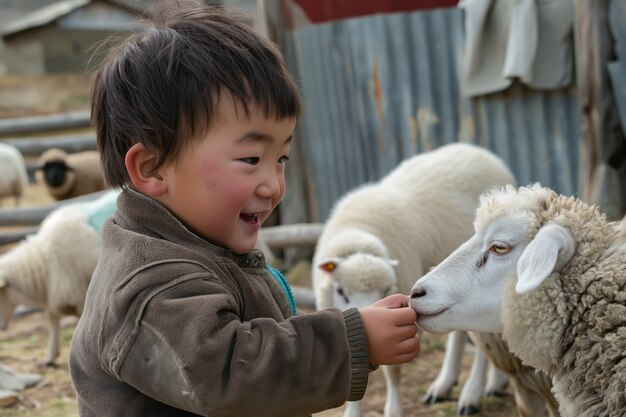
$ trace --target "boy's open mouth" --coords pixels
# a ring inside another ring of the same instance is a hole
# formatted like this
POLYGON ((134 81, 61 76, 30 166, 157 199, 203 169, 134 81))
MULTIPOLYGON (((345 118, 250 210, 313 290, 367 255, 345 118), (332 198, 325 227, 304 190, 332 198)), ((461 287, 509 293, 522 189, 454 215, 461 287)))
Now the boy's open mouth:
POLYGON ((240 218, 244 221, 248 223, 255 224, 257 224, 259 220, 259 217, 261 213, 240 213, 240 218))

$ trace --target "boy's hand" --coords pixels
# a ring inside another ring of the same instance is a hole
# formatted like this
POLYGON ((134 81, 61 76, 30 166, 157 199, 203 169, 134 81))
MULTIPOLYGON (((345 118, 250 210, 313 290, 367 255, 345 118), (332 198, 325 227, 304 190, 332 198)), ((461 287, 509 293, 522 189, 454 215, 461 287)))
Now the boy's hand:
POLYGON ((362 320, 368 340, 369 360, 372 364, 391 365, 409 362, 419 354, 420 350, 419 340, 417 336, 416 313, 409 305, 409 297, 400 293, 387 297, 371 305, 360 310, 362 320))

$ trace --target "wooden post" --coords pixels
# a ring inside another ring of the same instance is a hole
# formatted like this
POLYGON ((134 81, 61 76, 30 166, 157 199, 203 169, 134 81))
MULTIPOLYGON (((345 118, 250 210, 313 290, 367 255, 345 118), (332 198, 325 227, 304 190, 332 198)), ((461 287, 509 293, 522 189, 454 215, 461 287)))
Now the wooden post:
POLYGON ((621 219, 626 212, 625 182, 626 178, 626 141, 619 119, 610 78, 606 64, 614 58, 613 40, 608 24, 608 9, 611 0, 575 0, 574 30, 576 51, 576 69, 578 80, 578 92, 581 110, 580 117, 581 146, 580 151, 580 174, 579 195, 581 199, 596 205, 612 220, 621 219))

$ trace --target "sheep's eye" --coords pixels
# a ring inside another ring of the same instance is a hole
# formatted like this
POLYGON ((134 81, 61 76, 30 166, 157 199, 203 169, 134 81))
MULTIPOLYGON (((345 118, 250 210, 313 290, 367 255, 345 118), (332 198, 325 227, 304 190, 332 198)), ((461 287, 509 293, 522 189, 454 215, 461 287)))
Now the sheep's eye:
POLYGON ((507 243, 496 242, 491 246, 490 251, 496 254, 501 255, 508 253, 510 251, 510 247, 507 243))

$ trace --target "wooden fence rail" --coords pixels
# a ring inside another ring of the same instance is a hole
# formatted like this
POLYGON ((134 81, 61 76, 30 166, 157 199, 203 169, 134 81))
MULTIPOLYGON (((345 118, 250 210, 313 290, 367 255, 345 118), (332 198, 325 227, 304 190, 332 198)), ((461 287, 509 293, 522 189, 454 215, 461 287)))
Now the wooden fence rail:
MULTIPOLYGON (((281 249, 287 247, 314 247, 322 230, 322 224, 291 224, 289 225, 283 225, 267 227, 260 230, 260 238, 272 249, 281 249)), ((0 232, 0 245, 16 243, 22 240, 27 236, 37 232, 39 226, 29 226, 0 232)), ((22 216, 22 219, 29 223, 31 223, 43 214, 43 210, 39 212, 33 210, 31 214, 22 216)))
POLYGON ((77 136, 53 137, 21 138, 16 138, 0 139, 0 143, 4 143, 14 146, 25 156, 38 156, 46 150, 52 148, 58 148, 70 153, 74 153, 83 151, 96 149, 96 140, 95 135, 75 135, 77 136))
MULTIPOLYGON (((23 239, 28 235, 36 232, 37 227, 48 214, 55 209, 64 205, 77 202, 93 200, 107 191, 102 191, 82 196, 60 201, 52 204, 30 207, 0 208, 0 227, 12 226, 10 231, 0 231, 0 245, 15 243, 23 239), (31 226, 18 229, 14 229, 15 226, 31 226)), ((279 225, 260 229, 260 236, 271 249, 281 249, 287 247, 314 247, 323 229, 323 224, 319 223, 299 224, 279 225)))
POLYGON ((89 112, 71 112, 51 115, 26 117, 11 119, 0 119, 0 135, 4 136, 9 135, 28 133, 54 131, 81 128, 85 128, 90 126, 90 116, 89 112))
POLYGON ((101 191, 99 192, 93 193, 44 205, 28 207, 12 207, 0 208, 0 226, 17 226, 24 225, 28 226, 37 225, 53 210, 67 204, 79 202, 89 201, 99 197, 107 191, 101 191))

